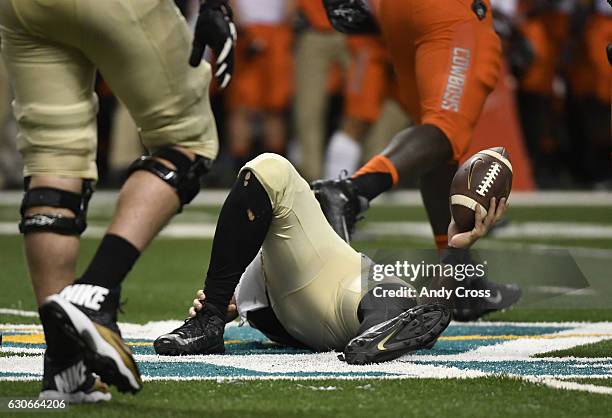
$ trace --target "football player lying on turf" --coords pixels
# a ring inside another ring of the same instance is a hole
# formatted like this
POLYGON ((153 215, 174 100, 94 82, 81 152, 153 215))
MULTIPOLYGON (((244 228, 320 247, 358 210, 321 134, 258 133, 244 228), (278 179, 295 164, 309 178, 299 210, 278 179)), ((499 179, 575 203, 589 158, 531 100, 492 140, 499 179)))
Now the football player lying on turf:
MULTIPOLYGON (((200 309, 179 328, 158 338, 153 345, 157 353, 167 355, 224 353, 223 333, 229 306, 235 292, 237 309, 257 328, 273 340, 287 345, 305 346, 315 351, 344 350, 346 362, 358 364, 391 360, 411 351, 430 346, 450 323, 450 307, 437 303, 419 303, 411 298, 377 298, 370 291, 363 296, 361 290, 362 255, 337 235, 328 223, 309 185, 286 159, 274 154, 262 154, 243 167, 220 212, 204 289, 205 304, 196 304, 200 309)), ((449 243, 452 248, 444 259, 447 264, 457 262, 457 249, 467 248, 486 233, 504 214, 506 207, 505 198, 497 204, 493 198, 486 218, 476 215, 476 226, 472 231, 457 233, 453 222, 449 229, 449 243)), ((397 289, 406 283, 389 282, 379 286, 397 289)))

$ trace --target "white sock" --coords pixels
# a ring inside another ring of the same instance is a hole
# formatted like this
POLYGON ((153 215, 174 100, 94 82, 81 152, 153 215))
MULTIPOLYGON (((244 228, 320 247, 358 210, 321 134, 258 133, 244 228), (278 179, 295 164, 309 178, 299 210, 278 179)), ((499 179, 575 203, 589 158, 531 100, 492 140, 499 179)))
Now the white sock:
POLYGON ((342 131, 336 131, 332 137, 326 152, 324 172, 325 179, 336 178, 343 170, 347 170, 350 176, 357 170, 361 156, 361 145, 349 135, 342 131))

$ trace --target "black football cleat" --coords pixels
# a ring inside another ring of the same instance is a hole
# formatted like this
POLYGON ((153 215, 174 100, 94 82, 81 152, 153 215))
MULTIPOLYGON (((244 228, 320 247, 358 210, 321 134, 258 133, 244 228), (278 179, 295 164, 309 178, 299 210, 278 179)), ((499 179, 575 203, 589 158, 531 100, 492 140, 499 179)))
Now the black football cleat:
POLYGON ((453 311, 453 319, 460 322, 475 321, 490 313, 506 309, 518 302, 522 294, 520 287, 514 284, 506 284, 496 283, 483 278, 471 279, 466 283, 461 285, 467 289, 476 290, 489 290, 490 296, 486 297, 475 297, 457 298, 455 304, 453 311))
POLYGON ((101 381, 99 377, 88 370, 84 363, 83 357, 78 354, 74 357, 62 359, 56 358, 52 358, 46 350, 44 357, 44 368, 42 389, 39 395, 39 399, 44 400, 53 399, 60 400, 64 400, 72 404, 105 402, 111 400, 111 394, 107 385, 101 381))
POLYGON ((365 197, 359 196, 355 186, 350 178, 338 178, 340 179, 322 180, 318 180, 311 183, 311 188, 320 204, 322 210, 327 220, 337 234, 346 242, 350 242, 351 237, 355 229, 355 225, 360 214, 368 209, 369 203, 365 197))
POLYGON ((199 311, 195 317, 185 320, 183 325, 169 333, 158 337, 154 342, 154 348, 156 353, 160 355, 168 355, 172 356, 206 354, 221 354, 225 352, 223 335, 225 326, 225 321, 217 310, 212 306, 208 305, 204 305, 203 309, 199 311))
POLYGON ((350 341, 346 346, 344 352, 344 358, 347 363, 360 365, 390 361, 410 352, 430 347, 447 327, 451 320, 450 308, 437 304, 417 306, 407 310, 396 317, 372 327, 350 341))
MULTIPOLYGON (((102 311, 98 311, 74 304, 59 295, 52 295, 46 299, 45 303, 39 309, 41 320, 47 329, 61 334, 52 338, 55 342, 62 339, 68 350, 76 347, 83 356, 85 364, 88 368, 100 376, 103 382, 116 386, 120 392, 126 392, 137 393, 142 387, 141 376, 131 351, 122 338, 116 322, 116 315, 102 311)), ((85 296, 89 289, 85 288, 82 292, 73 292, 73 296, 80 296, 74 301, 84 301, 88 300, 85 296)), ((70 298, 69 291, 65 297, 70 298)), ((73 290, 78 286, 73 285, 73 290)), ((89 285, 91 289, 96 287, 89 285)))

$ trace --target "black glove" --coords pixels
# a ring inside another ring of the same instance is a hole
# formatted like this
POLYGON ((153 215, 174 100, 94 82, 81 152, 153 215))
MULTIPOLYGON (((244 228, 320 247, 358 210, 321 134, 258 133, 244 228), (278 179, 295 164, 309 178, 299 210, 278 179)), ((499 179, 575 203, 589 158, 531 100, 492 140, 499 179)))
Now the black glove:
POLYGON ((333 27, 340 32, 350 34, 372 34, 379 33, 379 28, 370 11, 366 0, 322 0, 329 20, 333 27))
POLYGON ((234 67, 234 47, 237 36, 236 28, 233 22, 233 14, 231 8, 226 0, 205 0, 201 5, 196 25, 191 56, 190 55, 189 64, 194 67, 198 66, 202 60, 206 46, 208 46, 215 52, 216 58, 216 70, 215 75, 221 88, 225 88, 231 79, 234 67))

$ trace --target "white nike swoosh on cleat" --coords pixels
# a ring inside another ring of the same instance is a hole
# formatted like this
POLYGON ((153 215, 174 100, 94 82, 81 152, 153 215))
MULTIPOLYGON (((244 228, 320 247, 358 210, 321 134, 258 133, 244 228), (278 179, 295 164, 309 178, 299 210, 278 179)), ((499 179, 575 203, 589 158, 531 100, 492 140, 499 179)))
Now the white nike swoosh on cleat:
POLYGON ((489 303, 494 304, 499 304, 502 300, 502 295, 500 291, 499 290, 495 293, 497 294, 493 297, 484 297, 484 300, 489 303))
POLYGON ((162 340, 165 339, 181 343, 181 345, 185 345, 190 343, 195 342, 205 337, 205 335, 202 335, 195 337, 188 338, 184 338, 176 334, 168 334, 163 336, 162 336, 158 339, 162 340))

